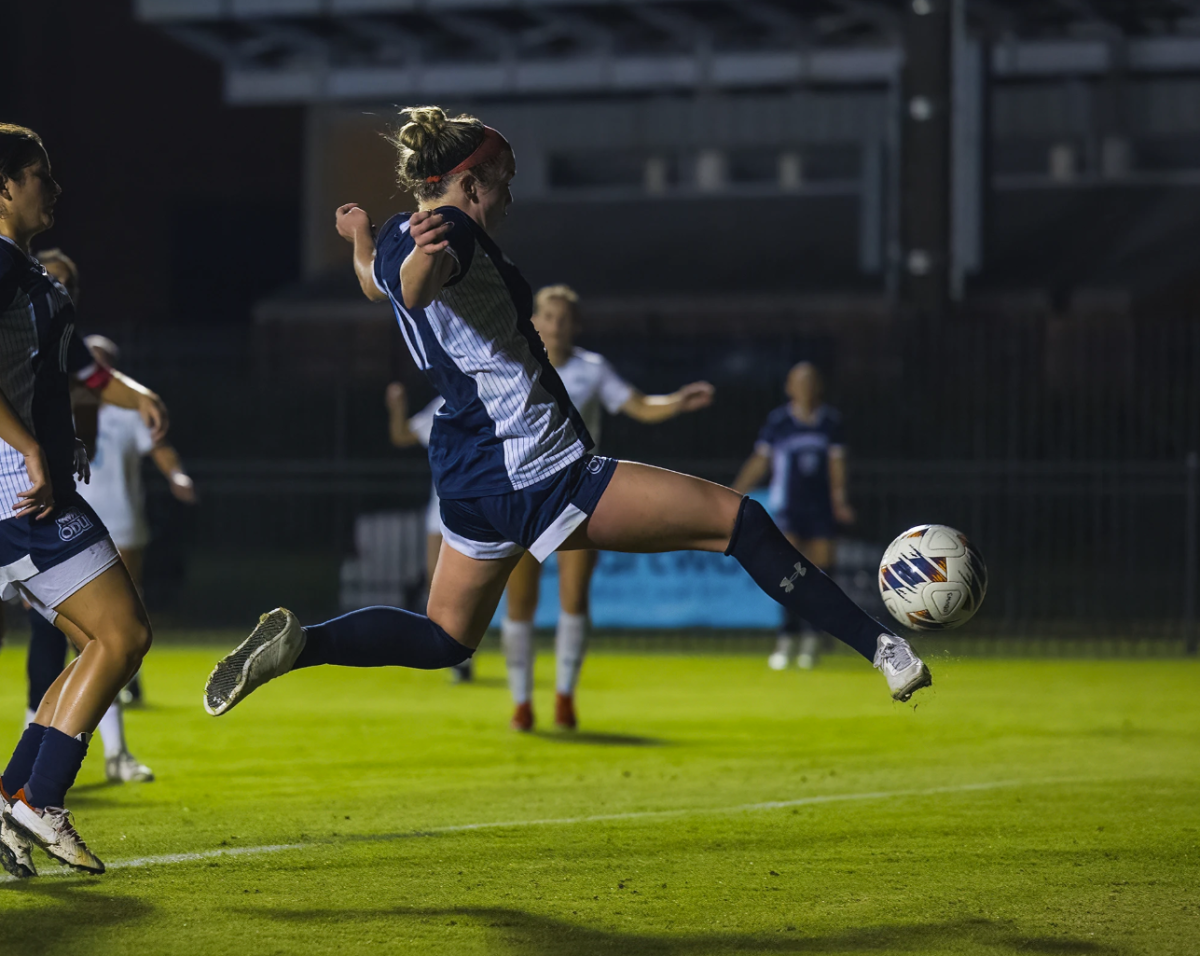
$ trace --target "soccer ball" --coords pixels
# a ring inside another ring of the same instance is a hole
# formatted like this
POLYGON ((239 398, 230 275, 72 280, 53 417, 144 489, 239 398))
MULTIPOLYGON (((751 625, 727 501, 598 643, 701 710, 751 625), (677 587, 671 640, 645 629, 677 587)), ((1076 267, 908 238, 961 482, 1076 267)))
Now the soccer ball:
POLYGON ((971 618, 981 605, 987 589, 987 570, 982 557, 961 532, 944 525, 933 524, 914 527, 897 537, 885 551, 879 570, 879 585, 884 605, 896 620, 910 628, 921 630, 939 630, 957 627, 971 618))

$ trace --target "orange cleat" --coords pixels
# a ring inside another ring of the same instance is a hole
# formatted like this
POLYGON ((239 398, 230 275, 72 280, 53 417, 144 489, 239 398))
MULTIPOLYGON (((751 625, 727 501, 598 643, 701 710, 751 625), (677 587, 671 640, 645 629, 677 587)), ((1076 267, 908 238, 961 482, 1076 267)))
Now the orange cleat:
POLYGON ((511 729, 522 732, 528 732, 532 731, 534 724, 534 716, 530 702, 524 702, 516 706, 510 725, 511 729))
POLYGON ((564 730, 575 730, 577 726, 577 720, 574 707, 573 695, 557 693, 555 705, 555 723, 558 728, 564 730))

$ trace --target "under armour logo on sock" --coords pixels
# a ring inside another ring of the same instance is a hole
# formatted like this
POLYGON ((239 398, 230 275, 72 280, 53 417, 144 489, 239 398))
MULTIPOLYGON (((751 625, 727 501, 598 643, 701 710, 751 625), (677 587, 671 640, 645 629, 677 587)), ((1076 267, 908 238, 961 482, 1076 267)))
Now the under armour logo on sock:
POLYGON ((803 577, 806 573, 806 569, 801 562, 796 562, 794 566, 795 572, 791 575, 782 579, 779 586, 787 593, 793 592, 797 577, 803 577))

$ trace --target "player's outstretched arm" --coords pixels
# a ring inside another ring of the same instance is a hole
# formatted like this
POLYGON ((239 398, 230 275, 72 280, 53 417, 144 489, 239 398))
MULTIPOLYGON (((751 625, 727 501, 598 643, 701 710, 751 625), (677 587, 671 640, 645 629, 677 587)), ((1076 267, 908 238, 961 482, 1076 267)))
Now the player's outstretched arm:
POLYGON ((850 505, 848 500, 846 455, 844 446, 837 445, 830 448, 828 465, 830 482, 831 502, 834 515, 837 521, 842 524, 853 524, 856 517, 855 511, 850 505))
POLYGON ((171 444, 158 444, 150 453, 150 457, 158 469, 168 481, 172 494, 176 499, 188 504, 195 504, 196 494, 193 480, 186 472, 177 450, 171 444))
POLYGON ((643 423, 652 424, 664 421, 682 414, 699 410, 708 406, 712 403, 715 392, 714 388, 710 383, 702 381, 685 385, 673 393, 662 395, 646 395, 635 390, 620 408, 621 413, 643 423))
POLYGON ((355 272, 364 295, 371 301, 380 301, 386 299, 386 295, 375 284, 373 272, 376 250, 373 225, 367 212, 353 202, 338 207, 335 214, 337 233, 354 246, 353 260, 355 272))
POLYGON ((740 494, 746 494, 763 483, 767 478, 771 469, 771 459, 765 451, 756 448, 754 452, 744 463, 738 473, 731 487, 740 494))
POLYGON ((415 246, 401 265, 400 272, 402 299, 407 309, 423 309, 433 301, 457 270, 457 261, 449 250, 448 236, 453 225, 440 214, 422 209, 409 219, 410 230, 415 246))
POLYGON ((137 410, 157 443, 164 439, 169 429, 169 416, 166 406, 157 394, 128 376, 114 369, 106 383, 97 391, 102 401, 119 407, 137 410))
POLYGON ((385 403, 389 418, 389 438, 393 446, 399 448, 411 447, 420 443, 420 438, 412 429, 410 424, 406 390, 401 382, 393 382, 387 386, 385 393, 385 403))

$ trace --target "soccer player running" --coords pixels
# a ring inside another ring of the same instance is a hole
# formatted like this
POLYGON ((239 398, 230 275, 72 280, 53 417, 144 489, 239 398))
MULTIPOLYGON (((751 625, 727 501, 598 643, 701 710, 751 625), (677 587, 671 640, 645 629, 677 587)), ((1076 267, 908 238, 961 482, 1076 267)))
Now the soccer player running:
MULTIPOLYGON (((739 472, 732 487, 744 495, 770 477, 770 502, 778 524, 790 543, 815 565, 825 571, 833 565, 835 528, 837 523, 850 524, 855 518, 846 493, 846 460, 840 413, 822 402, 823 383, 819 372, 811 362, 800 362, 788 372, 785 389, 789 402, 772 411, 760 432, 754 451, 739 472)), ((776 649, 767 660, 770 668, 781 671, 787 667, 797 635, 799 639, 798 667, 809 670, 816 665, 821 637, 795 610, 785 607, 776 649)))
MULTIPOLYGON (((621 413, 643 423, 654 424, 710 405, 714 390, 708 382, 689 383, 670 395, 645 395, 621 378, 604 357, 573 345, 579 330, 579 296, 567 285, 543 287, 536 295, 532 322, 546 348, 547 355, 594 442, 593 453, 598 449, 603 409, 612 414, 621 413)), ((577 726, 574 697, 588 641, 590 581, 599 555, 593 548, 558 552, 560 612, 555 633, 556 682, 555 723, 560 729, 574 730, 577 726)), ((531 731, 535 722, 532 701, 535 654, 533 623, 539 598, 542 566, 527 550, 508 579, 506 616, 502 622, 501 635, 514 711, 510 726, 517 731, 531 731)))
POLYGON ((167 413, 157 395, 129 378, 98 365, 75 330, 73 302, 30 253, 31 240, 54 225, 54 206, 60 193, 41 139, 28 128, 0 123, 0 583, 0 592, 56 612, 58 624, 81 652, 49 688, 0 777, 0 863, 14 877, 35 875, 31 849, 35 844, 64 865, 96 874, 105 868, 77 832, 65 802, 98 721, 136 670, 151 644, 151 628, 138 592, 101 520, 75 490, 74 476, 87 467, 78 454, 70 401, 71 382, 81 382, 110 404, 136 409, 159 439, 166 433, 167 413))
POLYGON ((434 419, 429 458, 441 500, 442 545, 425 616, 391 607, 369 607, 307 628, 282 607, 263 615, 250 636, 215 666, 204 688, 204 706, 213 715, 225 714, 266 682, 296 669, 320 665, 446 668, 471 657, 484 635, 510 575, 527 550, 539 562, 558 549, 651 552, 694 550, 722 552, 738 561, 765 592, 851 646, 882 671, 894 699, 905 700, 932 681, 927 668, 902 639, 868 616, 787 541, 762 506, 727 487, 663 469, 589 455, 592 440, 532 324, 533 291, 492 238, 507 214, 517 162, 503 135, 470 116, 448 117, 438 106, 407 109, 408 122, 395 134, 398 181, 415 194, 419 211, 393 217, 375 234, 367 213, 352 202, 336 210, 337 231, 354 245, 354 268, 367 298, 390 301, 415 361, 446 401, 434 419))

